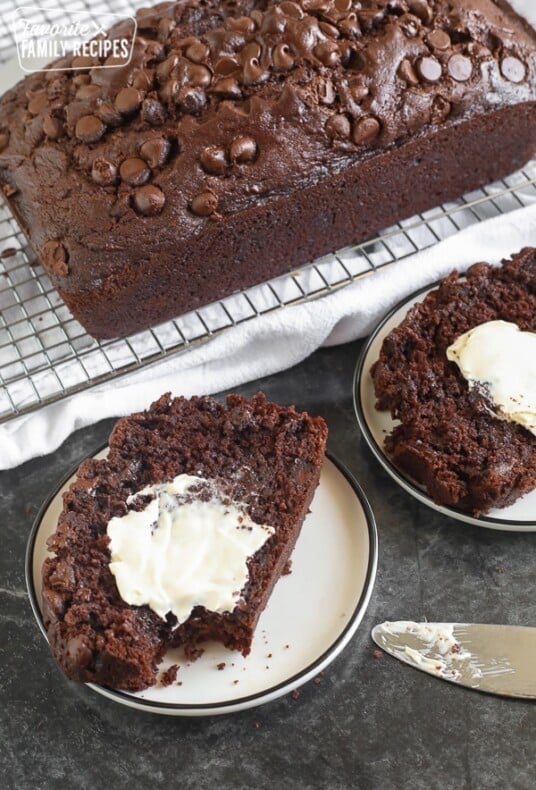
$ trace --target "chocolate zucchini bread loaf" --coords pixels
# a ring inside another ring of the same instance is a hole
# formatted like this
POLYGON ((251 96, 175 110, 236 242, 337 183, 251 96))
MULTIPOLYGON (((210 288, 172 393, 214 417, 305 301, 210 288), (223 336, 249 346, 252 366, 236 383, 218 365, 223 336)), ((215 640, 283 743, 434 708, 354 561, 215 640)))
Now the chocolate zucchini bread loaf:
MULTIPOLYGON (((389 410, 393 418, 402 422, 385 439, 385 449, 395 465, 425 487, 435 502, 479 515, 494 507, 505 507, 536 487, 536 435, 524 426, 504 417, 491 400, 487 384, 471 387, 455 362, 447 359, 447 348, 468 331, 497 320, 515 324, 522 331, 536 333, 536 249, 525 249, 497 268, 481 263, 475 264, 461 280, 455 272, 448 277, 420 303, 411 308, 404 321, 387 336, 372 371, 378 410, 389 410)), ((515 373, 510 378, 516 383, 519 377, 515 373)), ((530 361, 526 359, 520 363, 526 367, 530 361)))
POLYGON ((85 460, 64 499, 64 508, 48 546, 53 555, 43 565, 43 616, 52 651, 60 667, 71 679, 135 691, 154 684, 159 661, 169 647, 184 646, 188 657, 195 658, 203 641, 216 640, 244 654, 249 652, 255 626, 273 587, 288 562, 317 485, 324 455, 327 430, 323 420, 270 403, 260 393, 249 400, 234 394, 223 406, 211 398, 173 399, 165 395, 147 411, 119 420, 110 438, 108 457, 103 460, 85 460), (248 541, 264 531, 258 549, 246 554, 245 584, 236 590, 234 551, 239 537, 248 541), (152 539, 160 546, 160 555, 173 559, 167 570, 151 561, 152 539), (215 597, 232 593, 232 606, 214 605, 215 597), (224 520, 235 519, 226 537, 224 520), (146 567, 154 583, 152 588, 147 583, 146 567), (163 590, 171 595, 170 609, 163 590))
MULTIPOLYGON (((140 11, 132 62, 123 68, 99 68, 101 61, 63 59, 58 65, 75 69, 32 74, 4 96, 0 103, 0 182, 34 250, 72 312, 94 337, 124 336, 281 273, 364 237, 406 216, 424 210, 511 172, 528 160, 536 148, 536 33, 501 0, 242 0, 224 2, 187 0, 140 11)), ((125 35, 120 24, 109 35, 125 35)))

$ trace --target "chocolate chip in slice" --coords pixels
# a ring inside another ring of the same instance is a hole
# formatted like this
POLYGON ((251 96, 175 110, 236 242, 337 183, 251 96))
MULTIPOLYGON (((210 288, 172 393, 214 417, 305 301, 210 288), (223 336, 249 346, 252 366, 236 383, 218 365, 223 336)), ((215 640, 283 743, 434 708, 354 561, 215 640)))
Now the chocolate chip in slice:
POLYGON ((381 125, 378 119, 373 116, 368 116, 355 121, 352 131, 352 140, 356 145, 360 145, 372 142, 379 134, 381 129, 381 125))
POLYGON ((240 64, 236 58, 229 55, 222 55, 216 62, 214 66, 214 73, 223 76, 227 76, 240 69, 240 64))
POLYGON ((236 79, 232 77, 225 77, 218 81, 211 89, 214 94, 227 98, 234 99, 239 99, 242 95, 241 89, 236 79))
POLYGON ((94 115, 87 115, 81 117, 78 121, 75 128, 75 134, 78 139, 87 144, 96 142, 101 139, 106 129, 105 125, 101 119, 94 115))
POLYGON ((125 87, 119 91, 115 99, 115 107, 121 114, 126 115, 133 114, 140 108, 142 101, 142 96, 141 91, 134 87, 125 87))
POLYGON ((141 113, 141 118, 147 123, 152 126, 160 126, 164 124, 166 119, 166 112, 163 105, 157 99, 151 98, 147 98, 142 102, 141 113))
POLYGON ((107 102, 99 103, 95 113, 106 125, 114 127, 120 125, 123 119, 119 111, 114 106, 107 102))
POLYGON ((119 173, 122 180, 126 183, 133 186, 139 186, 145 183, 150 177, 151 173, 146 163, 142 158, 132 157, 123 161, 119 169, 119 173))
POLYGON ((117 168, 112 162, 102 157, 97 157, 93 162, 91 174, 93 181, 100 186, 108 186, 114 183, 117 178, 117 168))
POLYGON ((435 124, 443 123, 449 115, 452 109, 449 101, 441 95, 434 96, 431 109, 431 122, 435 124))
POLYGON ((149 69, 140 69, 135 75, 132 82, 132 87, 141 91, 149 91, 153 87, 154 77, 154 71, 149 69))
POLYGON ((286 71, 292 68, 294 64, 294 57, 288 44, 284 43, 279 43, 274 48, 272 54, 272 61, 275 71, 286 71))
POLYGON ((192 87, 198 87, 205 88, 209 86, 212 80, 212 75, 209 69, 205 65, 192 63, 188 68, 187 75, 188 73, 188 84, 192 87))
POLYGON ((334 67, 340 62, 340 52, 337 44, 331 40, 327 40, 316 45, 314 49, 314 54, 320 61, 324 65, 328 67, 334 67))
POLYGON ((326 133, 330 139, 335 140, 335 139, 344 140, 350 138, 351 129, 351 125, 346 115, 339 113, 333 115, 326 121, 325 128, 326 133))
POLYGON ((40 251, 40 255, 42 263, 49 273, 56 276, 66 276, 69 272, 68 262, 69 256, 67 250, 61 241, 57 240, 50 240, 44 244, 40 251))
POLYGON ((473 71, 473 67, 471 59, 457 52, 456 54, 452 55, 448 62, 447 67, 449 75, 455 80, 459 82, 463 82, 470 79, 473 71))
POLYGON ((416 16, 425 24, 429 24, 432 19, 432 11, 429 4, 426 0, 408 0, 408 6, 410 11, 416 16))
POLYGON ((417 74, 412 64, 408 59, 403 59, 397 71, 397 75, 402 79, 409 85, 414 86, 419 83, 419 79, 417 74))
POLYGON ((37 93, 30 98, 28 106, 28 111, 33 115, 39 115, 48 105, 48 98, 45 90, 37 93))
POLYGON ((203 168, 206 172, 211 174, 220 175, 225 172, 227 165, 227 160, 225 151, 223 147, 212 145, 203 149, 200 154, 200 161, 203 168))
POLYGON ((43 130, 46 136, 51 140, 56 140, 63 136, 64 132, 63 124, 60 119, 50 114, 44 115, 43 124, 43 130))
POLYGON ((417 71, 421 79, 426 82, 433 83, 439 81, 442 75, 442 67, 438 60, 434 57, 422 57, 417 63, 417 71))
POLYGON ((241 81, 246 85, 251 85, 262 82, 268 78, 268 73, 261 65, 257 58, 251 58, 244 63, 241 81))
POLYGON ((143 186, 137 189, 134 194, 134 204, 137 211, 144 216, 153 216, 160 213, 163 209, 165 204, 165 196, 161 189, 152 184, 143 186))
POLYGON ((255 160, 258 150, 256 141, 252 137, 245 135, 238 135, 231 143, 229 151, 231 161, 241 163, 249 163, 255 160))
POLYGON ((186 48, 185 54, 188 59, 194 63, 199 64, 205 63, 208 59, 210 55, 210 50, 207 45, 200 41, 195 41, 186 48))
POLYGON ((518 83, 522 82, 525 78, 526 70, 524 63, 514 56, 507 56, 502 59, 500 67, 502 75, 511 82, 518 83))
POLYGON ((183 112, 194 115, 199 113, 204 107, 207 100, 206 95, 203 89, 187 86, 183 86, 180 90, 176 98, 176 102, 183 112))
POLYGON ((447 51, 451 44, 451 40, 449 34, 443 30, 439 29, 434 29, 428 34, 427 39, 428 44, 434 49, 441 51, 447 51))
POLYGON ((147 139, 140 147, 140 155, 152 169, 162 166, 166 161, 169 155, 171 146, 169 141, 164 137, 156 137, 147 139))
POLYGON ((198 216, 203 217, 207 217, 215 213, 218 205, 218 198, 211 190, 205 190, 194 197, 190 205, 192 212, 198 216))

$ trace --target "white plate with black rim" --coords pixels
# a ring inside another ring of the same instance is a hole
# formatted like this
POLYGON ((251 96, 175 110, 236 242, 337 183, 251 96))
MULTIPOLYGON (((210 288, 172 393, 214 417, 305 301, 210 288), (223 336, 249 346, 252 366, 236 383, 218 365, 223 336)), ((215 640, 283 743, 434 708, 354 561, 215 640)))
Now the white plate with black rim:
POLYGON ((424 299, 427 293, 437 287, 439 283, 421 290, 402 301, 394 307, 378 325, 369 338, 361 354, 356 367, 353 386, 354 404, 357 420, 363 436, 375 456, 392 478, 406 491, 422 503, 447 516, 477 526, 506 531, 536 531, 536 490, 519 499, 509 507, 492 509, 485 516, 476 517, 457 509, 437 504, 419 484, 395 467, 384 450, 384 439, 398 423, 391 418, 389 412, 380 412, 375 407, 376 400, 371 372, 371 367, 378 358, 384 338, 402 322, 411 307, 424 299))
MULTIPOLYGON (((188 662, 180 650, 170 650, 160 666, 160 673, 177 663, 180 667, 175 682, 167 686, 159 684, 142 692, 132 693, 110 689, 94 684, 87 684, 91 689, 123 705, 155 713, 182 716, 199 716, 229 713, 264 704, 292 691, 317 676, 334 660, 353 637, 363 617, 371 595, 377 567, 377 533, 373 515, 362 489, 344 466, 329 453, 323 466, 319 485, 292 556, 292 572, 279 580, 258 623, 250 655, 245 658, 214 643, 206 644, 204 654, 194 662, 188 662)), ((41 508, 29 538, 26 556, 26 579, 31 604, 41 632, 46 637, 42 619, 41 568, 47 553, 46 540, 55 530, 62 507, 62 495, 74 477, 74 473, 63 480, 41 508)))

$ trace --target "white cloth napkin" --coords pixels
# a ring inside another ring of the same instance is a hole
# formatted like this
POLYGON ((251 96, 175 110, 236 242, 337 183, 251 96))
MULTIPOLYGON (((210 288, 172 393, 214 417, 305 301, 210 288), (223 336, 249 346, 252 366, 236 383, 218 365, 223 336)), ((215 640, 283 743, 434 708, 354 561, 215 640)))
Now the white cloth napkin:
POLYGON ((203 345, 102 386, 96 387, 0 426, 0 470, 13 467, 33 457, 44 455, 56 449, 72 431, 106 417, 122 415, 145 408, 162 393, 169 391, 176 395, 207 394, 240 386, 244 383, 288 368, 298 363, 320 346, 344 343, 367 335, 382 316, 399 301, 414 291, 445 276, 454 269, 463 271, 474 262, 484 260, 496 263, 525 246, 536 246, 536 204, 475 224, 435 245, 318 300, 281 309, 228 329, 203 345))

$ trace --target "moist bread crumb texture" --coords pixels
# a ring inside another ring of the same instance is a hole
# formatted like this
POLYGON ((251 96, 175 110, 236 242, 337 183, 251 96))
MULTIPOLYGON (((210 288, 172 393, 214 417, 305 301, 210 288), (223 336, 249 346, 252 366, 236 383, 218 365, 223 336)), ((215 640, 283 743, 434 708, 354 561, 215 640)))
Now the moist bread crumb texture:
POLYGON ((51 648, 60 667, 71 679, 135 691, 156 683, 158 664, 168 648, 183 646, 189 660, 199 655, 204 641, 214 640, 248 655, 256 623, 276 582, 286 566, 317 486, 324 454, 327 431, 324 421, 269 402, 260 394, 249 399, 233 394, 224 406, 211 398, 173 399, 165 395, 147 411, 119 420, 110 438, 108 458, 101 460, 89 459, 80 466, 77 477, 64 496, 64 508, 48 546, 53 555, 43 565, 43 617, 51 648), (161 620, 148 606, 130 606, 121 599, 110 568, 109 540, 106 530, 110 518, 127 513, 127 498, 149 485, 168 481, 183 473, 220 481, 236 501, 245 502, 253 521, 274 527, 275 533, 248 562, 249 577, 234 612, 217 614, 197 606, 188 619, 176 629, 173 615, 161 620))
POLYGON ((462 334, 480 324, 499 319, 517 324, 521 330, 536 332, 536 249, 526 248, 497 268, 481 262, 473 265, 463 278, 453 273, 409 311, 403 322, 386 337, 372 371, 378 410, 389 410, 393 419, 402 421, 385 440, 385 449, 395 465, 425 487, 435 502, 479 515, 494 507, 505 507, 536 486, 536 436, 516 423, 498 419, 491 413, 493 408, 483 388, 469 388, 456 363, 447 361, 447 347, 462 334))
MULTIPOLYGON (((503 0, 282 0, 185 0, 139 11, 132 61, 125 67, 91 58, 64 58, 55 67, 67 69, 30 75, 0 100, 0 183, 36 254, 76 318, 96 337, 109 337, 139 330, 301 265, 344 245, 354 243, 401 218, 452 198, 521 167, 536 149, 536 34, 503 0)), ((111 30, 110 38, 124 37, 127 28, 120 23, 111 30)))

